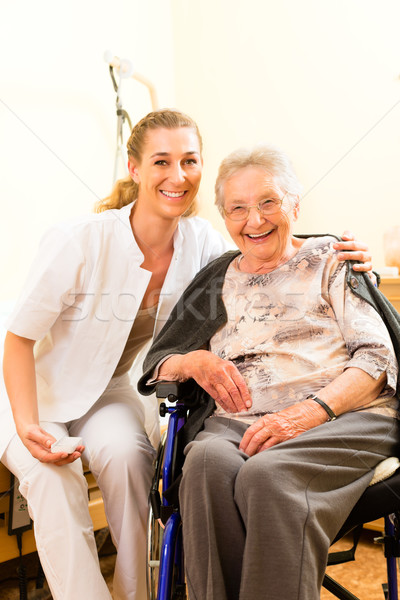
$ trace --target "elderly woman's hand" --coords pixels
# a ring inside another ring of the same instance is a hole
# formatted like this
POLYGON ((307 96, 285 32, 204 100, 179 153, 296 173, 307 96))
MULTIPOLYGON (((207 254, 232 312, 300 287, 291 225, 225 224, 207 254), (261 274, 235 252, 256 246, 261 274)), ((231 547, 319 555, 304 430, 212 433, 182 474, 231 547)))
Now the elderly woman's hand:
POLYGON ((347 260, 356 260, 361 262, 353 266, 353 269, 357 271, 367 271, 370 277, 375 279, 375 276, 371 273, 372 269, 372 258, 367 245, 365 243, 357 241, 353 233, 349 231, 346 231, 342 234, 343 242, 338 242, 333 245, 334 249, 339 250, 338 260, 342 261, 347 260))
POLYGON ((182 355, 174 355, 167 359, 160 367, 158 379, 167 379, 183 381, 192 378, 226 411, 232 413, 246 411, 252 404, 251 397, 246 384, 239 371, 232 362, 224 360, 207 350, 198 350, 182 355))
POLYGON ((250 456, 262 451, 282 442, 296 437, 302 433, 327 421, 327 415, 323 408, 312 400, 305 400, 305 401, 297 403, 279 412, 265 415, 259 419, 247 429, 243 437, 240 445, 240 449, 250 456))

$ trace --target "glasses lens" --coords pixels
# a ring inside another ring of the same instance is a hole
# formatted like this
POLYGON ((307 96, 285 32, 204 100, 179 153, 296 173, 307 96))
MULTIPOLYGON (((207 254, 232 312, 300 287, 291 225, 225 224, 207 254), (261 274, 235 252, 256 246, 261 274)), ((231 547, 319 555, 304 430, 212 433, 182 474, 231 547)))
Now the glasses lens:
POLYGON ((278 198, 268 198, 257 205, 247 206, 237 206, 224 211, 226 216, 233 221, 239 221, 247 219, 249 215, 251 208, 258 208, 259 212, 264 216, 266 216, 277 213, 280 209, 283 201, 278 198))
POLYGON ((266 200, 259 204, 259 210, 262 215, 270 215, 275 213, 279 211, 282 202, 278 199, 274 198, 269 198, 271 199, 266 199, 266 200))
POLYGON ((238 221, 246 219, 248 215, 248 210, 246 207, 238 206, 226 211, 225 212, 226 216, 230 219, 234 221, 236 220, 238 221))

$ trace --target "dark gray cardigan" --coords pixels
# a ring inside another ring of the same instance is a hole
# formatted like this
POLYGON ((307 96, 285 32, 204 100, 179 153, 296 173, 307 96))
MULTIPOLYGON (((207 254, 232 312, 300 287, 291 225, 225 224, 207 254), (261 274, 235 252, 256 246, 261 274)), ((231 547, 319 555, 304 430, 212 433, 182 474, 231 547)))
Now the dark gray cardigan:
MULTIPOLYGON (((148 395, 154 393, 155 385, 146 385, 158 363, 169 354, 183 354, 206 346, 213 335, 228 319, 222 297, 222 289, 226 271, 230 263, 241 252, 231 251, 216 259, 202 269, 187 288, 174 308, 168 320, 152 345, 143 365, 144 375, 139 379, 138 389, 141 394, 148 395)), ((398 362, 400 355, 400 315, 378 289, 373 284, 367 274, 354 272, 349 261, 347 268, 346 282, 353 293, 365 300, 377 310, 389 330, 398 362)), ((183 443, 185 444, 192 440, 201 429, 206 418, 211 415, 215 407, 214 400, 193 380, 191 380, 187 388, 192 400, 197 399, 198 403, 196 407, 190 410, 189 417, 183 433, 183 443)), ((400 400, 400 377, 397 383, 397 396, 400 400)))

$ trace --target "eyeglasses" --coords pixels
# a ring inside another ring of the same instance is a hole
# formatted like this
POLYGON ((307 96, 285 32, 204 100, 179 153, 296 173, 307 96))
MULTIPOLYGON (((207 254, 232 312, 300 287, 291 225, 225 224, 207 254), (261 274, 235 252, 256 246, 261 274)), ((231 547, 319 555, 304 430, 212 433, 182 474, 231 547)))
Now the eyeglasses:
POLYGON ((256 208, 262 216, 269 216, 279 212, 286 194, 285 194, 282 199, 276 198, 269 198, 265 199, 254 205, 233 206, 233 207, 228 209, 224 209, 224 213, 226 217, 233 221, 239 221, 247 219, 249 216, 251 208, 256 208))

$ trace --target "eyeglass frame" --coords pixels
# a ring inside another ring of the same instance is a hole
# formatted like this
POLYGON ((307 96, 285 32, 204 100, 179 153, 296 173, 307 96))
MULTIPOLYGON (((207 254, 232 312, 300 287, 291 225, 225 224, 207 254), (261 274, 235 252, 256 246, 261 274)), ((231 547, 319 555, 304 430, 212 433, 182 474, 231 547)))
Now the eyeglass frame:
POLYGON ((228 213, 224 207, 223 212, 226 217, 232 221, 236 222, 243 221, 249 218, 251 208, 256 208, 261 216, 267 216, 272 215, 278 213, 286 196, 290 193, 286 192, 282 198, 280 199, 274 197, 268 198, 263 199, 265 200, 260 200, 257 204, 251 205, 240 205, 240 208, 243 208, 247 210, 247 214, 243 217, 236 219, 232 217, 232 213, 228 213), (277 204, 276 202, 277 209, 276 211, 264 214, 261 210, 260 205, 268 200, 278 200, 277 204))

